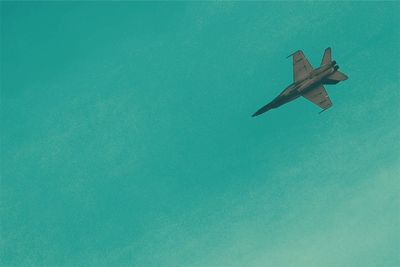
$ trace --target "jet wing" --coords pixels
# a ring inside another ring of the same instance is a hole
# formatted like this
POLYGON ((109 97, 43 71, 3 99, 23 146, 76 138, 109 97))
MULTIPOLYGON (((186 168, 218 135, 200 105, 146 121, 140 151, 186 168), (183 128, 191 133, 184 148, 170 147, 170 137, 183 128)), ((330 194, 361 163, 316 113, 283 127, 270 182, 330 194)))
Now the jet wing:
POLYGON ((300 50, 290 55, 293 56, 293 78, 294 82, 304 79, 313 69, 301 50, 300 50))
POLYGON ((329 97, 326 91, 323 86, 324 85, 321 85, 316 88, 304 94, 303 97, 304 97, 313 103, 317 105, 324 110, 325 110, 331 107, 332 106, 332 102, 331 102, 329 97))

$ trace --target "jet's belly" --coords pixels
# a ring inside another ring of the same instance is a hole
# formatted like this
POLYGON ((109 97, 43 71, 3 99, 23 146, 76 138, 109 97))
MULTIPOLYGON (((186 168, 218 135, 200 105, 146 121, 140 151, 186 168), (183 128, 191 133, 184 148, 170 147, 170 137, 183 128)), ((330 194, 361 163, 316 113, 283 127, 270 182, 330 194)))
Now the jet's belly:
POLYGON ((285 90, 284 91, 278 98, 279 99, 278 102, 280 105, 287 103, 299 97, 300 95, 300 94, 296 87, 292 86, 294 87, 290 87, 285 90))
POLYGON ((311 77, 307 79, 297 87, 297 91, 301 93, 302 92, 306 90, 311 87, 318 82, 318 78, 316 77, 311 77))
POLYGON ((297 86, 297 91, 300 93, 304 93, 304 92, 309 90, 309 89, 314 87, 321 83, 321 82, 326 76, 330 75, 333 71, 331 68, 319 73, 312 73, 301 83, 297 86))

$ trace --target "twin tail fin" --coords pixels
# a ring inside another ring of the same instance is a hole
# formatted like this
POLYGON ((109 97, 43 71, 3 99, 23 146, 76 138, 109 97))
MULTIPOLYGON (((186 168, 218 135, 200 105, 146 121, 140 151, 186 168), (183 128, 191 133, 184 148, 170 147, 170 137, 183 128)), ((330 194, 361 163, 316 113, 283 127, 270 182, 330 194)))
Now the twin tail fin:
POLYGON ((331 48, 329 47, 325 49, 325 50, 321 64, 321 66, 329 63, 332 61, 331 52, 331 48))
MULTIPOLYGON (((329 76, 327 78, 324 82, 324 84, 335 84, 341 81, 347 80, 349 78, 345 74, 337 70, 339 66, 335 66, 335 71, 329 76)), ((332 62, 331 48, 329 47, 325 49, 325 50, 321 64, 321 66, 324 65, 328 64, 332 62)))

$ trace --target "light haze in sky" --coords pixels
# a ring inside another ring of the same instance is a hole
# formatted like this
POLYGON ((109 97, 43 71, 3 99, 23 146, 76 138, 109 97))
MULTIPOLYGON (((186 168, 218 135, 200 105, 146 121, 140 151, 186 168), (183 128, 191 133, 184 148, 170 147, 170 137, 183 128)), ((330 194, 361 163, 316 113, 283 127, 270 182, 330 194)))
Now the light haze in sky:
POLYGON ((1 2, 1 127, 1 266, 274 266, 341 266, 400 266, 400 142, 400 39, 400 2, 196 2, 192 3, 178 2, 1 2), (250 117, 257 109, 270 101, 292 82, 292 61, 285 57, 301 48, 313 66, 319 66, 325 47, 332 47, 332 56, 349 79, 334 86, 326 85, 333 107, 320 115, 318 107, 302 98, 255 118, 250 117))

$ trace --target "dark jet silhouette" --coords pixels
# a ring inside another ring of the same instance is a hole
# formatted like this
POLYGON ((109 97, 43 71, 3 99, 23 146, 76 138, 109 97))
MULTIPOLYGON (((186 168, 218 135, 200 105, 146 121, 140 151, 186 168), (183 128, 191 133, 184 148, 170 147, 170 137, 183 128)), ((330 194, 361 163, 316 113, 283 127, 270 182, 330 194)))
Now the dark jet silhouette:
POLYGON ((322 108, 321 113, 332 106, 330 99, 323 85, 326 84, 336 84, 349 78, 342 72, 338 71, 339 67, 331 58, 331 48, 326 48, 322 61, 321 66, 315 69, 314 70, 301 50, 300 50, 287 57, 293 56, 293 76, 294 82, 289 86, 271 102, 260 109, 251 116, 256 116, 287 103, 301 96, 307 99, 322 108))

